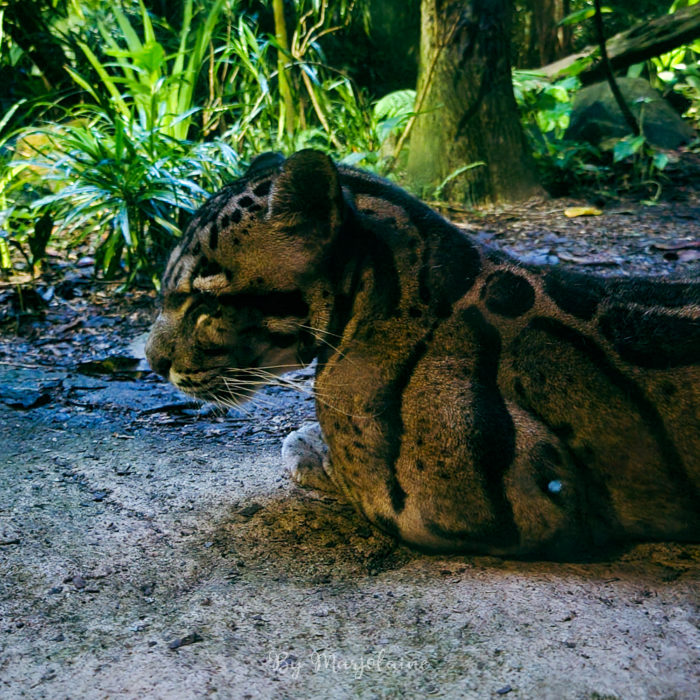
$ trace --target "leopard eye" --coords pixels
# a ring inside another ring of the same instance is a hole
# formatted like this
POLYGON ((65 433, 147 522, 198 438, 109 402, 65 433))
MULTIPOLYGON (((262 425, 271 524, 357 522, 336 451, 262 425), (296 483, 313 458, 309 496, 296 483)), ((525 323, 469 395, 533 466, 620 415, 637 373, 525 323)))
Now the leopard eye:
POLYGON ((165 295, 164 306, 166 310, 174 310, 179 308, 182 306, 191 298, 192 294, 183 292, 176 292, 165 295))

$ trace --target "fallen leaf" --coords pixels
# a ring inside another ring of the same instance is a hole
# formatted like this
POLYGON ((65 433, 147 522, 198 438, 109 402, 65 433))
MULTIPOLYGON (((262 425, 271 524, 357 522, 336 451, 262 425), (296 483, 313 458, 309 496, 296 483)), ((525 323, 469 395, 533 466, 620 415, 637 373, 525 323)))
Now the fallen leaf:
POLYGON ((565 217, 572 218, 584 216, 598 216, 603 214, 602 210, 594 207, 570 207, 564 210, 565 217))
POLYGON ((77 369, 81 374, 92 375, 100 375, 127 376, 133 378, 139 378, 144 375, 147 370, 142 364, 140 359, 131 357, 116 355, 105 359, 82 362, 78 364, 77 369))
POLYGON ((651 250, 672 251, 694 249, 700 249, 700 240, 684 240, 686 241, 668 242, 655 242, 650 245, 651 250))

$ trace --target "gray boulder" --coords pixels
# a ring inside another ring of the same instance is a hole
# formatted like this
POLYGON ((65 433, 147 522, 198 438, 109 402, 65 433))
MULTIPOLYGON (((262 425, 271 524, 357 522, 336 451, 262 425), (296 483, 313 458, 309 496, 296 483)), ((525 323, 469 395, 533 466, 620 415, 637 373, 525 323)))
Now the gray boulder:
MULTIPOLYGON (((658 148, 673 149, 691 140, 695 133, 692 127, 681 118, 658 92, 646 80, 639 78, 618 78, 617 82, 624 97, 632 112, 641 124, 644 134, 649 142, 658 148)), ((574 96, 570 125, 566 133, 566 138, 579 141, 586 141, 599 147, 606 139, 623 137, 631 133, 629 128, 607 82, 603 81, 583 88, 574 96)))

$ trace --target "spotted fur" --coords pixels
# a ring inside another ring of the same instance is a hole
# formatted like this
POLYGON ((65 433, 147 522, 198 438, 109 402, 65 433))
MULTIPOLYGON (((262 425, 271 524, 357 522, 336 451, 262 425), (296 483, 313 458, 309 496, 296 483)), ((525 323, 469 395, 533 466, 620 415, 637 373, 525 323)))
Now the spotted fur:
MULTIPOLYGON (((605 279, 526 265, 475 242, 418 200, 389 183, 359 170, 335 166, 324 154, 306 150, 286 159, 268 153, 254 162, 246 176, 213 196, 200 210, 168 263, 163 281, 164 307, 152 331, 147 351, 152 367, 184 390, 205 399, 236 404, 277 374, 318 357, 316 390, 318 417, 329 454, 302 461, 301 482, 331 485, 379 527, 412 545, 433 550, 471 550, 506 555, 571 556, 621 539, 700 539, 700 284, 646 279, 605 279)), ((306 434, 288 445, 287 456, 316 443, 306 434)))

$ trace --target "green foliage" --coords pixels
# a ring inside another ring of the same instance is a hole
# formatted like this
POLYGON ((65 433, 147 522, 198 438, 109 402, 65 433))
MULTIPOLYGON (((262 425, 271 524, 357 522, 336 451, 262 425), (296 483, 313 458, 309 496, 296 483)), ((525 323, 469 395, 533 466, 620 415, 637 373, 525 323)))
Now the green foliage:
MULTIPOLYGON (((161 258, 206 195, 236 175, 252 156, 264 150, 292 151, 307 147, 323 149, 345 164, 359 165, 385 174, 396 166, 404 131, 415 116, 415 90, 399 90, 373 100, 344 73, 328 65, 322 48, 327 36, 340 42, 343 29, 357 11, 367 11, 367 0, 286 0, 287 41, 262 31, 271 0, 261 0, 258 14, 243 11, 238 0, 182 0, 162 18, 150 13, 148 0, 70 0, 50 0, 49 4, 31 0, 42 15, 37 25, 64 51, 57 83, 72 85, 71 93, 58 100, 47 88, 42 101, 18 100, 0 120, 0 136, 25 119, 33 124, 0 138, 0 269, 8 269, 17 250, 33 272, 45 256, 51 233, 62 243, 83 242, 93 247, 99 273, 131 280, 138 274, 153 279, 161 258), (293 101, 281 99, 280 71, 284 71, 293 101), (61 5, 60 14, 45 10, 52 2, 61 5)), ((570 77, 552 83, 534 71, 515 71, 512 85, 544 184, 554 191, 580 186, 605 187, 613 176, 632 182, 656 182, 669 159, 642 139, 621 139, 602 150, 565 140, 573 95, 579 84, 573 67, 570 77)), ((700 47, 696 43, 648 63, 657 85, 676 91, 690 101, 689 115, 697 118, 700 101, 700 47)), ((31 65, 28 53, 4 33, 0 9, 0 41, 3 45, 0 68, 31 65)), ((576 0, 566 22, 583 22, 590 14, 591 2, 576 0)), ((480 162, 457 168, 431 195, 440 198, 448 183, 480 162)), ((18 0, 0 0, 3 8, 23 9, 18 0)), ((698 0, 676 0, 676 4, 692 4, 698 0)), ((42 76, 41 64, 31 69, 42 76)))
POLYGON ((383 144, 389 137, 405 127, 409 119, 413 114, 416 97, 416 91, 411 88, 390 93, 379 99, 374 105, 373 116, 376 124, 375 129, 378 141, 383 144))
POLYGON ((513 71, 513 89, 516 100, 520 108, 525 128, 529 133, 531 138, 536 139, 541 135, 552 137, 561 138, 569 125, 572 95, 580 86, 580 81, 574 77, 569 77, 552 83, 540 73, 533 71, 519 71, 513 71))
MULTIPOLYGON (((578 24, 591 18, 595 15, 596 10, 592 5, 572 12, 561 20, 558 24, 562 26, 578 24)), ((613 12, 612 8, 605 6, 601 6, 601 14, 609 14, 613 12)))
MULTIPOLYGON (((652 188, 654 197, 660 194, 662 172, 669 162, 669 156, 651 145, 643 135, 612 139, 598 148, 589 144, 566 139, 566 131, 569 125, 572 98, 580 83, 574 76, 551 83, 542 75, 532 71, 514 71, 513 78, 514 93, 521 110, 523 125, 537 163, 543 185, 554 194, 563 194, 573 189, 590 188, 597 190, 611 189, 614 179, 621 187, 652 188)), ((643 122, 643 108, 639 120, 643 122)))
POLYGON ((179 233, 182 213, 194 211, 207 195, 204 186, 214 189, 236 173, 237 157, 224 143, 195 144, 173 138, 158 123, 150 129, 143 129, 139 121, 126 121, 120 111, 95 106, 71 110, 71 122, 44 126, 33 131, 32 158, 11 162, 16 174, 13 184, 15 189, 24 188, 39 176, 43 185, 51 191, 32 201, 29 210, 39 220, 50 213, 60 229, 70 233, 73 241, 94 240, 98 268, 108 277, 121 273, 123 262, 131 280, 139 272, 153 273, 155 264, 179 233))
POLYGON ((109 277, 127 271, 129 281, 142 271, 152 276, 161 257, 181 230, 184 215, 198 207, 210 189, 216 189, 237 172, 238 156, 223 142, 195 144, 186 140, 196 108, 193 103, 197 78, 208 57, 207 48, 225 0, 214 0, 206 19, 192 32, 193 0, 185 0, 177 52, 169 57, 155 36, 154 28, 143 3, 139 0, 142 38, 119 6, 112 7, 122 37, 113 39, 104 23, 97 24, 113 62, 102 61, 82 40, 78 45, 98 78, 97 82, 68 66, 67 71, 92 104, 68 107, 61 120, 21 131, 8 144, 14 151, 14 158, 5 164, 3 195, 7 205, 1 218, 7 240, 20 250, 32 268, 47 244, 51 229, 45 222, 55 220, 58 232, 67 231, 72 242, 92 241, 95 247, 97 269, 109 277))
MULTIPOLYGON (((594 57, 588 56, 573 63, 564 73, 567 77, 552 84, 537 72, 514 71, 514 92, 521 109, 525 129, 532 145, 544 185, 557 194, 571 187, 591 186, 597 189, 604 189, 614 177, 622 187, 651 187, 655 189, 654 198, 660 194, 663 172, 670 160, 669 155, 653 147, 643 135, 612 139, 598 149, 589 145, 568 141, 564 138, 571 108, 571 96, 578 86, 576 76, 590 65, 594 57)), ((663 92, 676 91, 686 98, 688 106, 685 116, 700 119, 700 40, 690 45, 681 47, 630 69, 630 75, 639 76, 646 67, 652 80, 663 92)), ((595 15, 595 9, 588 3, 583 7, 579 7, 561 21, 561 25, 585 24, 595 15)), ((682 7, 695 4, 700 0, 676 0, 667 11, 674 12, 682 7)), ((612 14, 612 8, 601 8, 603 13, 612 14)), ((625 9, 617 2, 615 12, 625 9)), ((639 124, 643 123, 644 111, 642 107, 639 124)))
POLYGON ((570 119, 572 96, 580 84, 577 78, 569 77, 553 83, 537 71, 513 71, 514 95, 519 106, 524 129, 530 143, 544 186, 551 191, 564 192, 591 178, 596 179, 602 174, 598 167, 591 165, 591 160, 599 156, 599 152, 591 146, 570 141, 564 138, 570 119))
MULTIPOLYGON (((700 38, 690 44, 674 49, 658 57, 652 58, 647 64, 652 83, 664 92, 672 91, 681 95, 688 105, 684 115, 695 122, 700 127, 700 38)), ((682 7, 691 6, 697 4, 699 0, 676 0, 668 11, 673 12, 682 7)))
POLYGON ((433 198, 438 200, 442 198, 444 188, 452 181, 465 172, 467 172, 475 168, 484 166, 487 164, 482 161, 477 161, 457 168, 446 177, 443 180, 434 190, 433 194, 433 198))
POLYGON ((192 32, 193 0, 185 0, 177 53, 167 57, 163 45, 157 41, 153 25, 142 0, 139 0, 143 37, 141 38, 120 6, 114 3, 113 12, 121 32, 122 44, 114 38, 103 21, 97 25, 107 47, 104 53, 114 60, 109 63, 101 61, 84 41, 79 41, 79 45, 100 81, 100 89, 95 89, 88 79, 69 67, 67 69, 74 81, 99 105, 107 98, 127 123, 137 116, 142 130, 151 131, 157 126, 158 131, 178 139, 187 139, 191 118, 195 111, 194 104, 195 88, 198 76, 206 61, 208 46, 226 0, 215 0, 208 9, 207 18, 192 32))
MULTIPOLYGON (((98 271, 108 277, 127 273, 127 282, 143 272, 155 280, 154 271, 191 213, 208 194, 239 173, 239 163, 261 151, 313 147, 329 151, 348 162, 376 166, 380 142, 405 121, 413 100, 412 92, 390 96, 375 109, 349 78, 325 65, 318 38, 337 29, 326 2, 300 0, 294 4, 299 16, 286 64, 298 109, 298 124, 290 136, 284 131, 284 106, 279 94, 277 45, 273 37, 262 35, 251 17, 226 11, 226 0, 213 0, 205 5, 185 0, 176 51, 169 53, 142 0, 138 0, 138 15, 129 15, 116 3, 113 8, 114 26, 99 18, 95 24, 106 47, 101 57, 85 40, 76 42, 84 61, 82 72, 69 66, 67 71, 88 104, 65 107, 61 119, 13 134, 7 144, 14 157, 4 160, 2 196, 7 200, 0 226, 6 233, 0 248, 0 261, 8 262, 7 243, 21 249, 28 264, 33 264, 33 251, 45 246, 46 221, 56 221, 56 233, 67 232, 72 243, 89 242, 94 248, 98 271), (219 134, 213 142, 193 143, 187 135, 219 134), (194 28, 196 10, 208 9, 194 28), (198 78, 207 81, 206 90, 197 92, 198 78)), ((354 3, 348 2, 339 9, 349 14, 354 3)))

